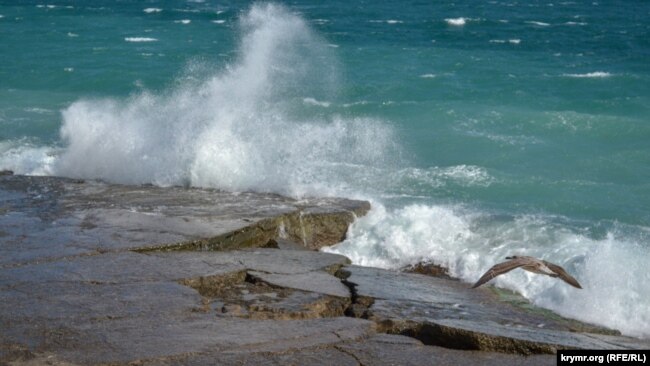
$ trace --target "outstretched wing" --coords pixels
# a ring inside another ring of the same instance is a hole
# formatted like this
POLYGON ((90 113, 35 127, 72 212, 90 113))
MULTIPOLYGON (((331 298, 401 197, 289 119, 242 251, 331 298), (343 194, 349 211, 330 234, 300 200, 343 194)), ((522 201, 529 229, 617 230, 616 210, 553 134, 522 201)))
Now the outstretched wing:
POLYGON ((557 274, 558 277, 567 283, 574 287, 582 289, 582 288, 578 281, 573 277, 566 272, 563 268, 558 265, 546 261, 542 261, 547 267, 557 274))
POLYGON ((490 268, 471 288, 476 288, 489 281, 497 276, 508 272, 516 268, 523 266, 527 262, 520 258, 516 258, 511 260, 497 264, 490 268))

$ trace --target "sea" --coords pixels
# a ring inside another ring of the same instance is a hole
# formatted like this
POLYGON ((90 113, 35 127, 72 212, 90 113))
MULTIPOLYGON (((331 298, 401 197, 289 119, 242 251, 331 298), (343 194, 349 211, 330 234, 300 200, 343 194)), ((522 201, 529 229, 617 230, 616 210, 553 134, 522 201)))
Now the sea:
POLYGON ((371 201, 372 210, 353 224, 344 242, 324 250, 349 256, 355 264, 398 270, 413 263, 430 262, 443 266, 469 286, 486 270, 509 255, 531 255, 559 264, 582 283, 581 291, 555 279, 518 270, 492 280, 491 284, 521 294, 536 305, 568 317, 613 328, 633 337, 650 338, 650 17, 650 2, 643 0, 500 0, 488 1, 356 0, 251 2, 240 0, 0 0, 0 168, 23 174, 99 179, 114 183, 217 188, 230 191, 272 192, 297 198, 339 196, 371 201))

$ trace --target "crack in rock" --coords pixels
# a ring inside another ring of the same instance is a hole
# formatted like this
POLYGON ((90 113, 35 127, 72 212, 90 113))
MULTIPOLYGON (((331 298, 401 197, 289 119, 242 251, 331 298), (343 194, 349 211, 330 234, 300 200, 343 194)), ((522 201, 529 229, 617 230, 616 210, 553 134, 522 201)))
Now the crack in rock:
POLYGON ((231 316, 261 320, 287 320, 310 319, 336 317, 343 316, 345 310, 349 305, 350 299, 313 292, 304 291, 271 285, 250 274, 245 270, 221 275, 207 276, 181 280, 181 284, 194 288, 202 297, 202 303, 201 310, 205 312, 214 311, 217 316, 231 316))

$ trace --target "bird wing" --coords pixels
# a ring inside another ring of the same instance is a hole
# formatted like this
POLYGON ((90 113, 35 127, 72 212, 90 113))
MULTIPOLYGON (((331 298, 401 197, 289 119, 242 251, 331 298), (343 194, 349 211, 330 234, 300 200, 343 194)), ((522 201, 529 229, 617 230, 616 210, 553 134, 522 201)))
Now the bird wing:
POLYGON ((542 261, 546 266, 558 275, 558 277, 567 283, 574 287, 582 289, 582 288, 578 281, 564 270, 561 266, 546 261, 542 261))
POLYGON ((516 258, 511 260, 497 264, 490 268, 471 288, 476 288, 489 281, 497 276, 508 272, 514 269, 522 266, 526 264, 526 261, 521 258, 516 258))

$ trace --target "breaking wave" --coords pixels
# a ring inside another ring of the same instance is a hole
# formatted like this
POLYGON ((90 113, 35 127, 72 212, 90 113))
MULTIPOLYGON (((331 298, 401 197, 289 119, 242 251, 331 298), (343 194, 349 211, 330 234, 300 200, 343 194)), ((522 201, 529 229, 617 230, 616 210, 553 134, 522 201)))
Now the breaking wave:
POLYGON ((77 101, 64 111, 61 135, 67 147, 54 168, 56 174, 78 177, 99 178, 114 182, 213 187, 237 191, 245 190, 270 191, 293 195, 314 194, 338 194, 349 191, 348 183, 340 178, 339 166, 345 163, 363 167, 384 166, 394 147, 394 133, 385 123, 369 118, 348 118, 340 116, 305 116, 304 105, 323 104, 318 100, 332 100, 337 89, 336 62, 325 40, 313 32, 301 17, 280 6, 269 4, 253 6, 241 20, 241 40, 238 60, 198 82, 188 82, 161 94, 145 92, 124 100, 110 99, 77 101), (301 98, 305 90, 314 98, 301 98))
POLYGON ((346 241, 325 251, 347 255, 354 263, 367 266, 396 269, 423 261, 432 261, 449 269, 451 275, 469 283, 475 282, 486 270, 509 255, 529 255, 539 257, 561 265, 576 277, 584 288, 577 290, 559 280, 522 271, 513 271, 492 281, 496 286, 517 291, 537 305, 554 311, 565 316, 618 329, 625 334, 642 337, 650 337, 650 274, 645 268, 648 253, 643 244, 648 238, 632 238, 625 233, 625 229, 614 225, 603 237, 595 238, 567 225, 557 218, 529 215, 506 217, 454 206, 417 204, 391 210, 376 203, 369 215, 359 220, 351 227, 346 241))

